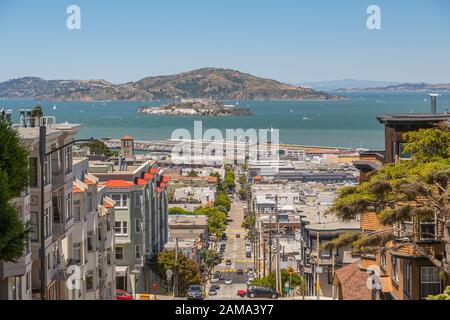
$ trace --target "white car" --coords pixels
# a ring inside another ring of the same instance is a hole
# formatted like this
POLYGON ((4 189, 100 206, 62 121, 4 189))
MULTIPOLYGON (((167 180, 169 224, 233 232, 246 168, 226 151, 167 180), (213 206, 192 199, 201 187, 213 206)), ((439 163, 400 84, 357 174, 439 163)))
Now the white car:
POLYGON ((220 282, 220 278, 213 277, 210 282, 213 284, 215 283, 219 283, 220 282))
POLYGON ((225 280, 225 285, 232 285, 232 279, 228 278, 226 279, 225 280))

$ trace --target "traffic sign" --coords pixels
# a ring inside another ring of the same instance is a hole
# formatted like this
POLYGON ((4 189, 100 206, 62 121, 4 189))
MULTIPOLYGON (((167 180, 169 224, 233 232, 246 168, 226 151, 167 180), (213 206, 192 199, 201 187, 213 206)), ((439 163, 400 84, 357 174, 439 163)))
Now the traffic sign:
POLYGON ((294 268, 293 270, 292 266, 289 266, 287 270, 288 274, 290 275, 294 274, 294 268))

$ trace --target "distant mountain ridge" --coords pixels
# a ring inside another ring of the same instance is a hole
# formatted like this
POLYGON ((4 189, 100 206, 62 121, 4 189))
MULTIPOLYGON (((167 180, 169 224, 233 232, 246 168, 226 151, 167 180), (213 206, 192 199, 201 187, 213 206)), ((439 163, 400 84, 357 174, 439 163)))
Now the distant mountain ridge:
MULTIPOLYGON (((373 87, 366 88, 362 91, 373 92, 421 92, 444 91, 450 91, 450 83, 433 84, 423 83, 404 83, 400 84, 387 86, 373 87)), ((354 88, 347 88, 338 91, 352 92, 353 91, 361 91, 360 89, 354 88)))
POLYGON ((307 82, 297 83, 297 85, 305 86, 317 90, 334 91, 348 88, 361 89, 377 87, 381 87, 394 85, 401 84, 397 82, 379 81, 368 80, 348 79, 340 79, 338 80, 321 81, 313 82, 307 82))
POLYGON ((210 68, 204 68, 196 70, 172 75, 148 77, 135 82, 131 82, 123 84, 113 84, 104 80, 45 80, 35 77, 28 77, 10 80, 0 83, 0 98, 16 99, 23 98, 62 101, 117 101, 122 100, 127 101, 146 101, 169 100, 177 98, 211 98, 221 100, 325 100, 341 98, 324 92, 320 92, 313 89, 286 84, 274 80, 261 78, 230 69, 210 68))

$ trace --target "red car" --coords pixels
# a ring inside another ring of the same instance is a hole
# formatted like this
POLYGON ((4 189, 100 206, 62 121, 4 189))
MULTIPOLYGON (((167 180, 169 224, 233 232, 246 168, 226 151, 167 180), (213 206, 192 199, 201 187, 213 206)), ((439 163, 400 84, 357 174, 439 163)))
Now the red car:
POLYGON ((237 292, 237 295, 241 297, 242 298, 244 298, 246 296, 247 292, 247 290, 241 289, 240 288, 237 292))
POLYGON ((125 291, 120 289, 116 289, 116 300, 134 300, 132 295, 125 291))

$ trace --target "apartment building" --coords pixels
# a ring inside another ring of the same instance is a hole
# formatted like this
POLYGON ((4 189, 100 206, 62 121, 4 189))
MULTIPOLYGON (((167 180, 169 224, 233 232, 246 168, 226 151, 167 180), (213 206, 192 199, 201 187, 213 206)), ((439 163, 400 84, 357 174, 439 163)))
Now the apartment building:
MULTIPOLYGON (((424 299, 429 295, 435 295, 443 290, 439 270, 430 260, 411 245, 392 241, 386 244, 385 249, 375 253, 362 255, 358 273, 373 270, 378 270, 380 275, 380 287, 373 292, 372 298, 387 300, 415 300, 424 299)), ((361 171, 361 182, 367 181, 369 173, 382 167, 383 164, 410 160, 412 155, 404 152, 404 146, 403 133, 414 131, 424 128, 430 128, 439 123, 450 119, 449 114, 436 114, 436 106, 432 107, 431 114, 405 114, 389 115, 378 117, 379 122, 385 126, 385 151, 373 151, 362 153, 360 159, 353 164, 361 171)), ((414 220, 403 224, 401 228, 408 230, 419 247, 424 249, 435 256, 440 256, 445 250, 445 244, 437 240, 443 234, 445 226, 440 223, 414 220)), ((384 228, 379 222, 375 212, 363 212, 360 218, 360 228, 362 233, 369 234, 384 228)), ((337 285, 341 287, 347 284, 342 281, 337 281, 337 285)), ((361 282, 359 286, 366 286, 361 282)))
MULTIPOLYGON (((31 244, 28 240, 24 249, 23 255, 15 263, 11 262, 0 261, 0 300, 31 300, 32 296, 31 277, 32 260, 31 257, 31 244)), ((12 204, 17 208, 17 212, 23 224, 28 225, 31 219, 30 210, 31 205, 30 202, 31 197, 30 188, 22 192, 21 196, 13 199, 12 204)))
POLYGON ((156 162, 152 160, 138 160, 133 156, 132 137, 126 136, 123 140, 123 145, 127 150, 128 160, 122 157, 100 160, 89 160, 89 173, 95 176, 99 181, 99 185, 105 188, 105 194, 114 201, 115 211, 115 219, 114 223, 115 241, 114 255, 116 264, 116 276, 117 288, 136 293, 149 293, 151 288, 151 283, 160 281, 155 273, 151 271, 150 264, 155 254, 163 250, 165 244, 168 240, 168 210, 166 186, 166 182, 163 178, 161 169, 156 166, 156 162))
POLYGON ((88 173, 88 158, 74 158, 73 206, 74 220, 72 246, 72 263, 80 267, 82 281, 79 288, 74 288, 73 300, 111 300, 115 298, 116 283, 115 274, 114 241, 114 224, 115 218, 114 201, 106 195, 106 188, 100 185, 96 177, 88 173))
POLYGON ((80 126, 72 124, 57 124, 55 117, 47 117, 39 119, 46 126, 45 153, 49 154, 44 160, 44 199, 41 198, 39 160, 40 145, 39 140, 40 133, 39 128, 31 126, 30 112, 22 109, 19 124, 16 128, 21 139, 30 149, 30 160, 31 178, 29 190, 24 191, 23 196, 13 201, 21 212, 23 223, 29 223, 32 228, 30 243, 24 255, 15 266, 4 264, 3 276, 10 274, 16 277, 23 273, 21 279, 9 279, 8 283, 14 282, 12 294, 7 294, 8 298, 41 299, 41 280, 40 276, 41 266, 41 257, 39 253, 41 248, 40 227, 44 229, 44 257, 45 299, 66 299, 72 296, 66 285, 67 271, 72 253, 73 210, 72 205, 72 183, 73 179, 72 166, 72 146, 68 143, 72 141, 80 126), (42 201, 44 205, 44 212, 41 212, 41 205, 42 201), (43 217, 44 225, 40 225, 43 217))

